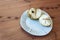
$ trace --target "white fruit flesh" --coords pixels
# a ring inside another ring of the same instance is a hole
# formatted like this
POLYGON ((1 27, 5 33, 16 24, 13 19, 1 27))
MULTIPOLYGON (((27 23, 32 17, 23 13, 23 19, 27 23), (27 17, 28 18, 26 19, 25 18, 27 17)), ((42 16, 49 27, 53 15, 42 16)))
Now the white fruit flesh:
POLYGON ((41 15, 41 10, 39 9, 37 9, 36 14, 36 18, 39 18, 41 15))
POLYGON ((45 15, 42 15, 39 19, 39 21, 42 25, 47 26, 51 25, 51 21, 49 16, 45 15))

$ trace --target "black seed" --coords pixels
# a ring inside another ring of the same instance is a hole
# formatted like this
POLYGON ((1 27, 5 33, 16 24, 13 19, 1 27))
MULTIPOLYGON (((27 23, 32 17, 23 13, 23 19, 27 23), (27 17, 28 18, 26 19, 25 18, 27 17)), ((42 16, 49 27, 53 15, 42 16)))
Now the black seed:
POLYGON ((34 11, 31 12, 34 13, 34 11))

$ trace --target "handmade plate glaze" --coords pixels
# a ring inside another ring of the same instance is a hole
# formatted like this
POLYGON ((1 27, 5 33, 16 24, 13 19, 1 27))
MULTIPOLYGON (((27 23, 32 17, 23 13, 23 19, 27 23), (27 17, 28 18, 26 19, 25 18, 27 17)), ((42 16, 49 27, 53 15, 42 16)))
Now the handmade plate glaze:
MULTIPOLYGON (((32 35, 37 36, 43 36, 48 34, 48 32, 49 34, 52 29, 53 25, 52 18, 51 20, 51 25, 48 27, 44 26, 39 23, 39 20, 33 20, 28 17, 27 12, 29 10, 25 10, 27 11, 24 11, 21 17, 20 22, 21 27, 27 32, 32 35)), ((44 11, 41 12, 45 13, 45 15, 49 16, 51 18, 48 14, 49 13, 47 13, 44 11)))

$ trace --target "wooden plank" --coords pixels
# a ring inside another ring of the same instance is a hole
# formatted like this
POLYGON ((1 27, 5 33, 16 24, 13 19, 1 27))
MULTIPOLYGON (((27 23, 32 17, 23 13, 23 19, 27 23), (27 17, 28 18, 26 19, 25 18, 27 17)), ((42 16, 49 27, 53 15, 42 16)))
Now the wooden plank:
POLYGON ((31 0, 33 1, 29 0, 0 0, 0 40, 60 40, 60 0, 31 0), (54 23, 53 30, 47 35, 43 37, 36 37, 29 34, 24 31, 21 27, 19 23, 20 19, 21 16, 24 11, 32 7, 39 8, 42 8, 40 9, 45 10, 47 13, 48 11, 48 13, 52 18, 54 23))

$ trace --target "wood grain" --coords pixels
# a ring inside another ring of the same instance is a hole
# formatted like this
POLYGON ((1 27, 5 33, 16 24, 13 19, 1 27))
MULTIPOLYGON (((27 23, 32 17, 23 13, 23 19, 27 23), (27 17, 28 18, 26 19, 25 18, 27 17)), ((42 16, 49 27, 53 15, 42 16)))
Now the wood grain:
POLYGON ((60 0, 0 0, 0 40, 60 40, 60 0), (33 36, 25 32, 21 27, 19 23, 20 18, 23 12, 28 9, 32 7, 38 8, 42 8, 40 9, 44 10, 49 13, 49 14, 52 18, 54 23, 53 28, 53 30, 47 35, 43 37, 39 37, 33 36), (17 19, 17 20, 16 21, 16 19, 17 19))

